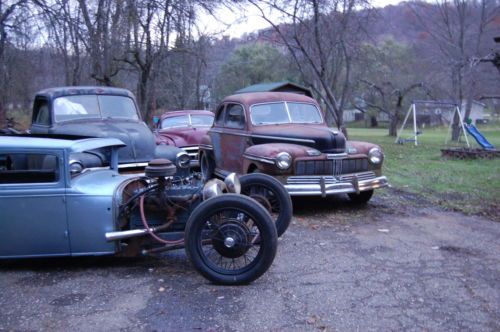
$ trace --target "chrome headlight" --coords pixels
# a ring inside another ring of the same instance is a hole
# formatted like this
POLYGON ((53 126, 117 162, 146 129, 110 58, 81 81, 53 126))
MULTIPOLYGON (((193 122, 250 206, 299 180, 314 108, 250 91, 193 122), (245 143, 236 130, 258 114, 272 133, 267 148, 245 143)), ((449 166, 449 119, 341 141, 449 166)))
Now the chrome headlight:
POLYGON ((380 164, 382 161, 384 156, 382 152, 379 148, 375 147, 369 150, 368 157, 369 161, 374 164, 380 164))
POLYGON ((176 156, 176 166, 180 168, 185 168, 189 167, 190 163, 190 158, 188 154, 184 151, 180 151, 176 156))
POLYGON ((287 169, 291 166, 292 162, 292 158, 290 154, 286 152, 281 152, 276 156, 275 161, 275 163, 277 167, 283 170, 287 169))
POLYGON ((84 168, 82 164, 80 162, 76 161, 70 161, 69 167, 70 173, 73 176, 78 174, 82 172, 84 168))
POLYGON ((202 192, 203 200, 205 200, 218 196, 222 194, 225 188, 225 183, 219 179, 212 179, 207 182, 204 186, 202 192))

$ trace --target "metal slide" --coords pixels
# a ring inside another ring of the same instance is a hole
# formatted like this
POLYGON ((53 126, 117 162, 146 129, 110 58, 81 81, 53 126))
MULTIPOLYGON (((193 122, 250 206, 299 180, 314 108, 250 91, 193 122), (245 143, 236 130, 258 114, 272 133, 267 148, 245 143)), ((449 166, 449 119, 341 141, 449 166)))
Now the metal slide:
POLYGON ((475 126, 471 124, 472 125, 466 125, 465 127, 468 133, 476 140, 479 145, 485 149, 495 149, 495 148, 479 131, 475 126))

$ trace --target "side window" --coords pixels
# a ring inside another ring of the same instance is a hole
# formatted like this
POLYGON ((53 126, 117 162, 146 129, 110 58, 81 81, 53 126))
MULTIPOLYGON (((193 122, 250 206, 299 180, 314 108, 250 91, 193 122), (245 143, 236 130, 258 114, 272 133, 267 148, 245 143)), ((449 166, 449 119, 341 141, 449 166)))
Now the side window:
POLYGON ((38 183, 53 183, 59 181, 59 168, 57 156, 52 154, 30 153, 0 153, 0 184, 15 184, 38 183))
POLYGON ((45 100, 38 100, 35 105, 35 116, 33 120, 34 124, 45 125, 50 125, 50 115, 48 102, 45 100))
POLYGON ((225 111, 224 113, 224 111, 225 105, 221 105, 217 110, 216 112, 216 116, 215 121, 214 120, 216 126, 223 126, 224 118, 225 111))
POLYGON ((226 109, 225 126, 226 127, 228 128, 243 129, 245 125, 245 120, 243 108, 241 105, 237 104, 229 104, 226 109))

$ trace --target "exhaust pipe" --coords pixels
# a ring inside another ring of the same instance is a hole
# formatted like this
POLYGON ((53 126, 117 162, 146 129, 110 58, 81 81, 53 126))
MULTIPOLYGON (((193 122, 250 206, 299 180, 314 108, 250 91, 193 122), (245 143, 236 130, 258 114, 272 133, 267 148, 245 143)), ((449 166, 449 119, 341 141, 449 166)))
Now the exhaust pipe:
POLYGON ((124 231, 107 232, 105 235, 106 241, 113 241, 125 239, 140 236, 147 235, 151 232, 154 232, 158 229, 154 228, 150 228, 148 232, 148 229, 136 229, 124 231))

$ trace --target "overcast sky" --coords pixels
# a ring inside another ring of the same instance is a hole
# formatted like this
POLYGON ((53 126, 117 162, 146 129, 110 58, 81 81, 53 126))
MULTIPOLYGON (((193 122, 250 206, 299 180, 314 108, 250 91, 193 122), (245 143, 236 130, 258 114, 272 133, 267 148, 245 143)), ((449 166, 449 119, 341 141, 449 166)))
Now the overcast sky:
MULTIPOLYGON (((241 9, 243 10, 237 12, 225 7, 219 10, 216 15, 219 21, 218 21, 211 16, 205 13, 201 13, 199 17, 201 24, 200 23, 201 32, 218 33, 222 35, 228 35, 232 37, 241 37, 241 35, 261 29, 269 27, 269 24, 259 16, 260 12, 252 5, 248 5, 241 9)), ((403 0, 373 0, 372 3, 374 6, 381 7, 401 2, 403 0)), ((278 19, 277 14, 276 17, 278 19)))

